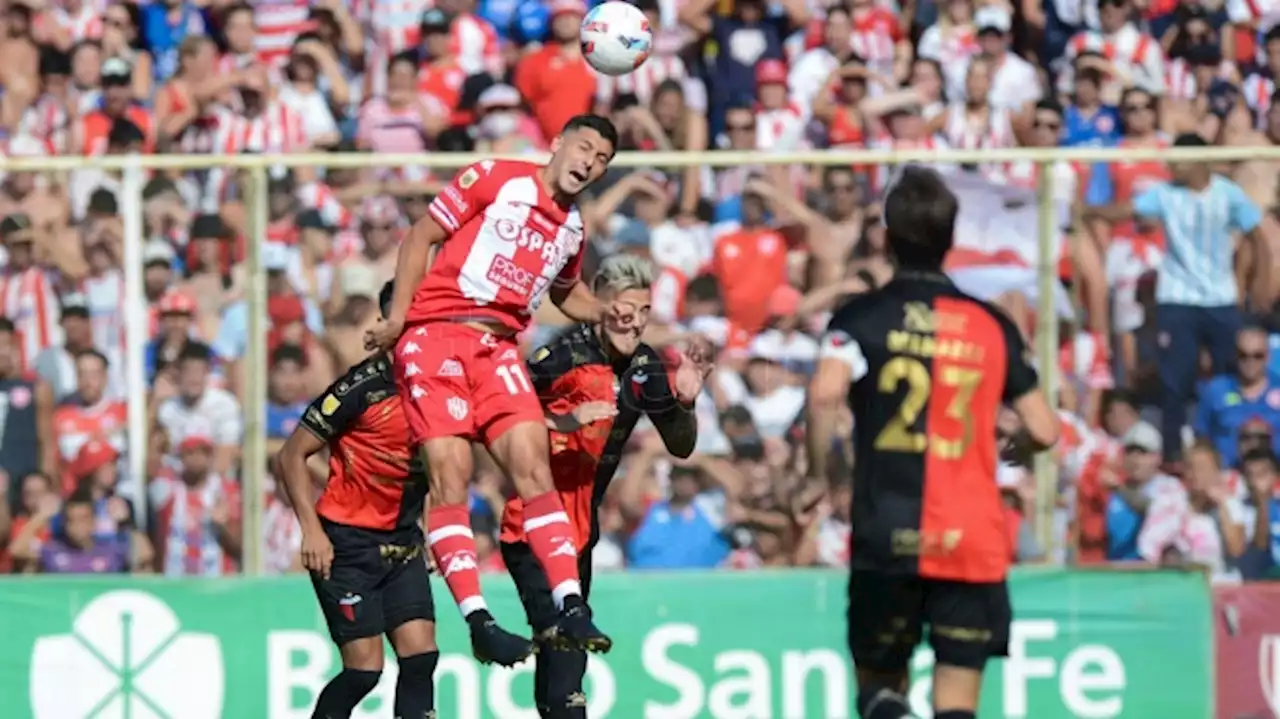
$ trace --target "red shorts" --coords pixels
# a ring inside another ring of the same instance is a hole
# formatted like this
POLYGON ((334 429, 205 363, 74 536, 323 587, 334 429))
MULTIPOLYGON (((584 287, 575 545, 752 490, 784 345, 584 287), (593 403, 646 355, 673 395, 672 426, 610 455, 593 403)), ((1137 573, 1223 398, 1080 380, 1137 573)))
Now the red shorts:
POLYGON ((514 338, 498 336, 460 323, 436 322, 408 327, 397 344, 394 355, 394 370, 397 388, 415 444, 439 437, 459 437, 491 443, 514 425, 524 422, 544 422, 544 413, 514 338))

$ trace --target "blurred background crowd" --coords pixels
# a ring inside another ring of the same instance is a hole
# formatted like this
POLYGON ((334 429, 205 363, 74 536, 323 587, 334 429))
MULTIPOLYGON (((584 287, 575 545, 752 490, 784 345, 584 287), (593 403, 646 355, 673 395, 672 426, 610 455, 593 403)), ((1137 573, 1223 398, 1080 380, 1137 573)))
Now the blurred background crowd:
MULTIPOLYGON (((1268 0, 858 0, 636 0, 655 30, 654 55, 634 75, 599 77, 583 63, 577 43, 583 0, 322 0, 206 1, 3 0, 0 13, 0 132, 9 158, 155 153, 208 155, 207 170, 151 173, 143 192, 149 438, 145 476, 132 476, 126 459, 121 180, 113 171, 9 172, 0 181, 0 570, 18 572, 155 572, 176 577, 237 573, 246 543, 261 542, 269 572, 298 571, 299 527, 270 479, 261 537, 242 533, 241 476, 263 469, 242 466, 248 314, 244 300, 246 243, 261 242, 269 297, 268 447, 279 448, 312 397, 363 355, 359 336, 376 319, 375 293, 393 271, 399 239, 452 173, 398 165, 362 170, 273 168, 265 237, 249 236, 244 176, 218 166, 218 156, 249 153, 540 152, 569 116, 592 110, 614 118, 626 150, 671 151, 1056 147, 1280 144, 1280 1, 1268 0)), ((1203 563, 1222 581, 1268 577, 1280 556, 1280 504, 1276 491, 1280 377, 1276 212, 1280 162, 1261 160, 1187 168, 1154 161, 1051 165, 1056 237, 1048 261, 1060 264, 1057 318, 1038 317, 1036 189, 1046 180, 1030 162, 943 167, 964 205, 949 270, 959 285, 1006 308, 1028 336, 1057 321, 1065 439, 1052 455, 1059 479, 1052 513, 1036 514, 1032 471, 1013 462, 1000 467, 1012 548, 1021 562, 1203 563), (1208 170, 1225 200, 1189 217, 1158 194, 1199 188, 1208 170), (1147 219, 1135 224, 1108 210, 1132 201, 1147 219), (1204 279, 1161 291, 1162 272, 1204 279), (1234 269, 1217 261, 1224 242, 1239 245, 1234 269)), ((672 462, 651 430, 639 429, 602 511, 601 570, 844 565, 848 554, 851 448, 842 444, 830 482, 803 486, 804 388, 826 315, 841 298, 877 287, 891 276, 876 204, 890 173, 868 165, 702 166, 613 170, 583 207, 596 226, 587 269, 605 253, 639 253, 656 265, 650 342, 662 345, 699 332, 720 347, 718 365, 699 404, 700 449, 689 462, 672 462)), ((507 482, 484 461, 474 481, 473 518, 486 567, 502 569, 492 542, 507 482)), ((525 342, 531 348, 553 337, 567 321, 545 304, 525 342)))

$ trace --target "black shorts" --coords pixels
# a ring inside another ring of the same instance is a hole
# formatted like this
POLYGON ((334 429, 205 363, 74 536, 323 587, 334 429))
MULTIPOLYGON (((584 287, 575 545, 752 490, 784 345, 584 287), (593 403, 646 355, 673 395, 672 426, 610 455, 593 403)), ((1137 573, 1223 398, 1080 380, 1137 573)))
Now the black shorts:
POLYGON ((939 664, 982 670, 989 658, 1007 656, 1012 611, 1006 583, 971 583, 931 579, 866 570, 853 570, 849 577, 848 641, 855 665, 860 669, 890 674, 905 670, 916 646, 920 643, 924 625, 929 627, 928 641, 939 664))
MULTIPOLYGON (((559 617, 545 573, 528 545, 523 542, 509 543, 503 542, 500 547, 502 557, 516 587, 530 625, 536 636, 554 626, 559 617)), ((585 600, 589 594, 591 573, 590 550, 579 555, 579 572, 585 600)))
POLYGON ((360 638, 380 636, 411 620, 435 621, 434 607, 422 537, 419 531, 382 532, 335 523, 322 519, 322 524, 334 548, 334 559, 329 579, 322 579, 313 573, 312 582, 332 638, 339 645, 360 638))

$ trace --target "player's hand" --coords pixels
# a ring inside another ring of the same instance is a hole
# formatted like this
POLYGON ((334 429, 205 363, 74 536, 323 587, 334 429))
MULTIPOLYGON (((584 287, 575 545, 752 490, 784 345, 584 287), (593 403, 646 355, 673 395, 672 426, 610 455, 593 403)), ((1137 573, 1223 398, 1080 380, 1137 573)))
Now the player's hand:
POLYGON ((330 572, 334 557, 334 551, 331 541, 321 529, 310 532, 304 531, 302 540, 301 555, 303 566, 311 572, 326 580, 330 577, 330 572))
POLYGON ((579 426, 585 426, 597 421, 614 417, 617 413, 616 405, 606 402, 598 401, 594 402, 587 402, 574 408, 571 413, 574 420, 579 426))
POLYGON ((675 373, 674 389, 677 399, 686 406, 692 405, 703 390, 706 379, 714 367, 713 360, 713 350, 709 342, 700 335, 694 335, 687 340, 685 348, 677 355, 679 363, 675 373))
POLYGON ((364 339, 364 348, 369 351, 390 351, 403 333, 403 322, 384 319, 379 319, 375 326, 365 332, 364 339))

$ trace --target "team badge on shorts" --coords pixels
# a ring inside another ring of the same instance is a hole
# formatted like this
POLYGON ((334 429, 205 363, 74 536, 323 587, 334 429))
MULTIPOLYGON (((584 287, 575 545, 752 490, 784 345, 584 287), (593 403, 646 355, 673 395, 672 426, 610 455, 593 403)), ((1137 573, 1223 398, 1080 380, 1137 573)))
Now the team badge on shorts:
POLYGON ((451 417, 459 421, 465 418, 468 413, 468 404, 466 400, 458 397, 450 397, 446 402, 446 408, 451 417))
POLYGON ((339 608, 344 617, 349 621, 355 621, 355 617, 356 605, 362 601, 362 596, 348 593, 339 600, 339 608))

